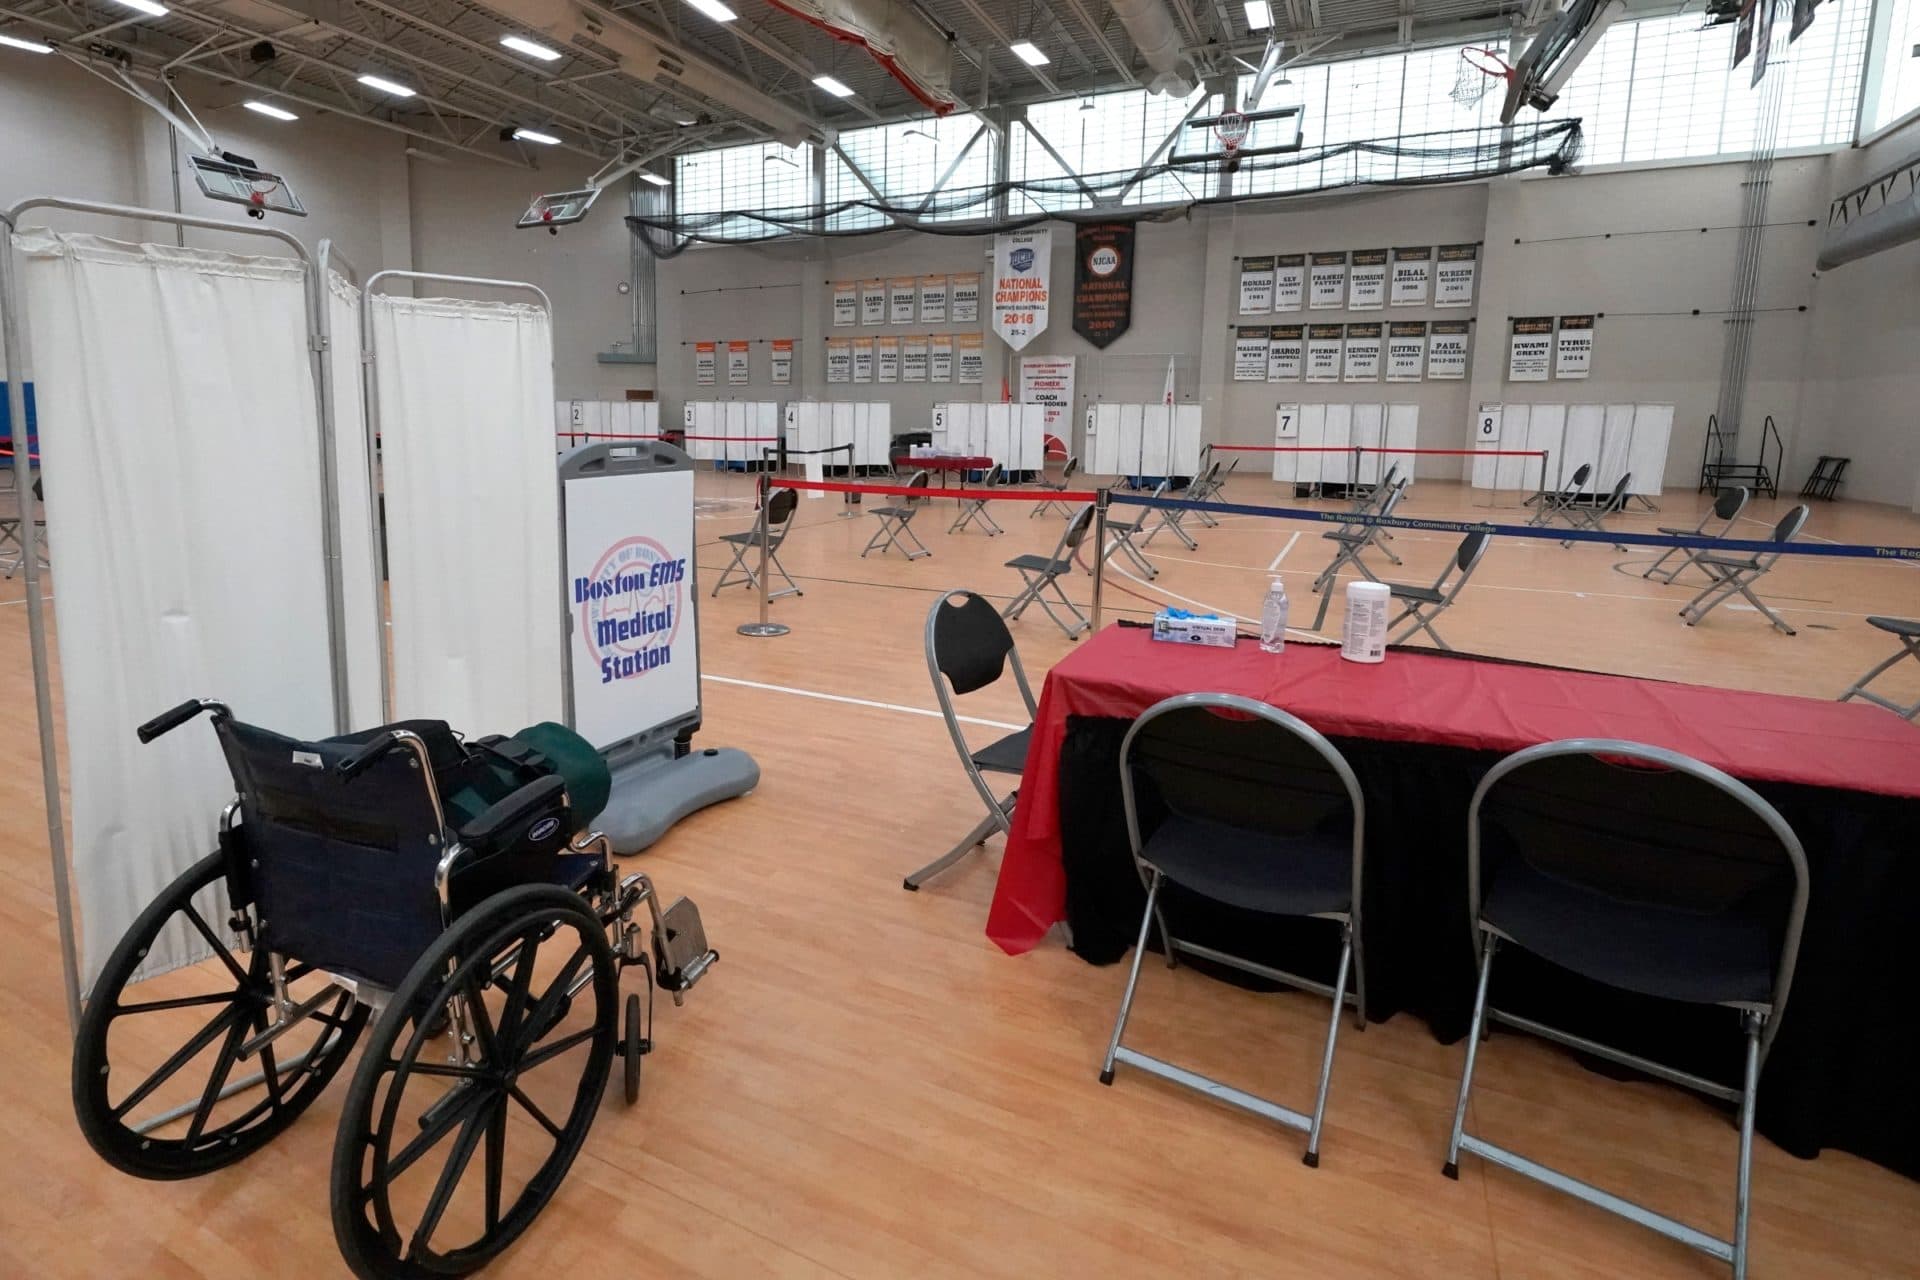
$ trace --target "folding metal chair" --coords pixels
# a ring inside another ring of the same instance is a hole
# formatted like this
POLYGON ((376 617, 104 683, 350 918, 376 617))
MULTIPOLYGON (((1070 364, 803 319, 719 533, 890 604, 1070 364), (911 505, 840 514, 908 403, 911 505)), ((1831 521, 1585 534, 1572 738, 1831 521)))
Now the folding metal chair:
MULTIPOLYGON (((1195 486, 1189 486, 1188 497, 1196 501, 1212 501, 1218 497, 1228 479, 1239 464, 1238 457, 1225 466, 1216 457, 1199 483, 1199 492, 1195 492, 1195 486)), ((1217 527, 1221 521, 1211 512, 1201 510, 1192 513, 1202 525, 1209 528, 1217 527)))
POLYGON ((1689 626, 1695 625, 1709 613, 1736 594, 1741 595, 1778 629, 1791 636, 1798 633, 1753 592, 1753 585, 1769 572, 1786 547, 1802 530, 1810 515, 1809 506, 1802 504, 1793 508, 1776 525, 1769 540, 1781 549, 1746 557, 1721 556, 1704 553, 1695 556, 1692 562, 1708 574, 1711 582, 1681 610, 1680 614, 1689 626))
POLYGON ((778 559, 778 552, 791 528, 799 493, 792 488, 780 488, 771 492, 751 531, 720 535, 720 541, 732 547, 733 559, 716 582, 710 595, 717 597, 721 589, 730 585, 743 585, 758 588, 758 548, 764 530, 767 544, 767 563, 770 573, 775 572, 788 584, 785 588, 769 592, 769 600, 803 593, 778 559))
POLYGON ((1099 1079, 1109 1085, 1120 1062, 1308 1134, 1304 1163, 1315 1168, 1349 972, 1354 976, 1356 1023, 1365 1026, 1364 970, 1358 945, 1363 859, 1364 802, 1353 770, 1335 748, 1308 724, 1266 703, 1228 693, 1191 693, 1164 699, 1136 718, 1121 746, 1120 782, 1129 843, 1147 895, 1131 969, 1099 1079), (1170 968, 1183 953, 1331 998, 1332 1006, 1311 1116, 1122 1045, 1151 929, 1157 924, 1170 968), (1334 984, 1323 984, 1172 935, 1159 901, 1166 885, 1263 916, 1324 918, 1340 925, 1341 942, 1334 984), (1143 830, 1142 809, 1166 816, 1143 830))
MULTIPOLYGON (((958 516, 947 532, 951 534, 961 532, 970 524, 977 523, 989 537, 1005 532, 987 511, 988 497, 961 498, 958 516)), ((980 484, 981 490, 991 490, 1003 481, 1006 469, 996 462, 986 473, 980 484)))
MULTIPOLYGON (((1133 564, 1150 579, 1157 577, 1157 569, 1133 540, 1141 533, 1148 521, 1159 508, 1144 506, 1135 509, 1140 513, 1132 520, 1117 520, 1110 512, 1105 525, 1108 536, 1107 544, 1100 552, 1102 563, 1109 559, 1118 551, 1124 551, 1133 564)), ((1149 496, 1149 502, 1165 497, 1171 480, 1162 478, 1149 496)))
POLYGON ((968 778, 987 807, 987 816, 948 852, 905 878, 903 888, 916 892, 926 880, 948 868, 997 832, 1008 833, 1018 790, 999 799, 982 772, 1023 773, 1036 703, 1012 636, 1004 622, 984 596, 964 591, 944 592, 929 611, 924 634, 924 646, 929 672, 948 731, 968 778), (997 683, 1009 665, 1027 710, 1029 726, 978 751, 971 749, 962 734, 953 699, 997 683))
POLYGON ((1023 580, 1023 589, 1008 606, 1002 616, 1009 621, 1017 620, 1029 605, 1038 601, 1051 619, 1073 640, 1090 628, 1091 622, 1065 594, 1059 582, 1060 578, 1071 571, 1074 556, 1093 520, 1094 506, 1088 504, 1081 507, 1064 531, 1051 556, 1025 554, 1006 562, 1006 566, 1019 572, 1023 580), (1048 588, 1074 621, 1071 626, 1059 615, 1044 593, 1048 588))
MULTIPOLYGON (((1147 548, 1159 533, 1170 530, 1189 550, 1198 550, 1198 544, 1182 525, 1189 514, 1207 514, 1190 512, 1187 508, 1155 508, 1151 514, 1158 517, 1152 528, 1141 541, 1141 548, 1147 548)), ((1208 495, 1207 483, 1220 466, 1214 462, 1191 481, 1182 495, 1186 501, 1205 501, 1208 495)))
MULTIPOLYGON (((1034 481, 1040 488, 1055 492, 1064 492, 1069 489, 1071 479, 1079 469, 1079 460, 1076 454, 1068 457, 1057 480, 1047 480, 1043 472, 1034 481)), ((1057 508, 1063 513, 1072 515, 1073 505, 1055 497, 1031 505, 1030 520, 1043 512, 1057 508)))
MULTIPOLYGON (((1324 623, 1339 570, 1343 564, 1352 564, 1368 581, 1379 581, 1359 555, 1370 546, 1378 549, 1395 565, 1401 565, 1400 559, 1380 542, 1384 528, 1370 524, 1349 524, 1322 534, 1323 539, 1333 542, 1338 549, 1334 559, 1316 578, 1310 589, 1321 597, 1312 628, 1317 631, 1324 623)), ((1383 518, 1392 516, 1405 492, 1405 482, 1400 482, 1392 489, 1384 492, 1377 515, 1383 518)), ((1353 514, 1365 514, 1364 508, 1359 508, 1353 514)))
POLYGON ((923 493, 905 497, 897 504, 871 509, 879 521, 879 527, 861 553, 862 558, 878 546, 883 552, 897 546, 909 560, 932 555, 909 526, 927 498, 923 495, 930 482, 929 472, 921 468, 906 481, 906 487, 923 493))
POLYGON ((1908 720, 1913 720, 1920 715, 1920 701, 1904 707, 1888 698, 1866 690, 1865 686, 1902 659, 1910 656, 1920 663, 1920 621, 1883 616, 1868 616, 1867 623, 1900 639, 1902 648, 1861 677, 1838 700, 1842 702, 1859 697, 1888 709, 1908 720))
MULTIPOLYGON (((1671 536, 1692 536, 1709 538, 1716 541, 1727 536, 1743 513, 1751 497, 1751 491, 1742 485, 1720 490, 1712 506, 1695 528, 1659 527, 1657 532, 1671 536), (1714 519, 1722 522, 1720 528, 1709 535, 1706 528, 1714 519)), ((1651 578, 1675 555, 1683 556, 1682 562, 1661 576, 1662 581, 1672 583, 1694 560, 1703 549, 1671 547, 1642 574, 1643 578, 1651 578)))
POLYGON ((1377 483, 1371 485, 1357 484, 1351 487, 1349 493, 1350 511, 1355 514, 1364 513, 1385 494, 1398 486, 1400 464, 1396 461, 1390 465, 1387 471, 1377 483))
MULTIPOLYGON (((1571 529, 1606 533, 1605 519, 1620 512, 1625 506, 1627 499, 1627 489, 1631 480, 1631 473, 1623 473, 1607 497, 1597 505, 1589 507, 1571 505, 1562 513, 1571 529)), ((1563 547, 1571 547, 1572 541, 1563 541, 1563 547)), ((1623 546, 1616 544, 1616 550, 1626 550, 1623 546)))
POLYGON ((1574 505, 1582 495, 1585 485, 1591 474, 1591 464, 1582 463, 1576 470, 1567 485, 1558 491, 1540 494, 1543 500, 1528 521, 1529 526, 1545 527, 1556 519, 1571 524, 1574 505))
POLYGON ((1400 584, 1388 584, 1392 599, 1402 602, 1406 608, 1389 623, 1389 630, 1410 618, 1413 623, 1396 636, 1390 636, 1389 643, 1402 644, 1417 631, 1425 630, 1439 649, 1447 650, 1451 648, 1433 627, 1433 620, 1448 609, 1471 577, 1491 540, 1491 535, 1485 532, 1473 532, 1463 538, 1455 553, 1431 587, 1400 584))
MULTIPOLYGON (((25 565, 25 554, 21 531, 26 503, 21 500, 14 515, 0 516, 0 550, 10 545, 14 548, 12 555, 0 560, 0 565, 4 565, 4 579, 11 580, 25 565)), ((50 563, 47 548, 47 538, 42 479, 36 478, 31 487, 34 502, 39 512, 35 518, 35 531, 38 535, 37 558, 41 567, 48 567, 50 563)))
POLYGON ((1800 841, 1778 812, 1742 782, 1674 751, 1625 741, 1580 739, 1539 744, 1494 765, 1475 791, 1468 814, 1469 899, 1480 972, 1444 1173, 1454 1179, 1464 1150, 1732 1264, 1735 1280, 1746 1276, 1752 1134, 1759 1072, 1785 1010, 1800 942, 1810 881, 1800 841), (1739 1131, 1733 1235, 1726 1241, 1465 1132, 1465 1120, 1481 1035, 1490 1019, 1738 1106, 1739 1131), (1746 1039, 1742 1084, 1728 1086, 1493 1008, 1488 999, 1495 950, 1511 944, 1595 982, 1654 999, 1737 1010, 1746 1039))

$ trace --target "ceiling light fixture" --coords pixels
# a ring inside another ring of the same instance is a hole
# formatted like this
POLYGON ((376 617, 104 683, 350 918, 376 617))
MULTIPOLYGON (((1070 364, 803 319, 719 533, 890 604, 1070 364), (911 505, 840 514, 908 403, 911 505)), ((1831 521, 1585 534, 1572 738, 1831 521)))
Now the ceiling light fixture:
POLYGON ((374 74, 362 74, 357 77, 358 82, 367 87, 395 96, 404 98, 416 96, 416 90, 374 74))
POLYGON ((854 91, 844 83, 833 76, 823 74, 814 78, 813 82, 815 86, 835 97, 842 98, 852 97, 854 91))
POLYGON ((737 16, 734 10, 720 0, 686 0, 687 5, 716 22, 728 22, 736 20, 737 16))
POLYGON ((146 15, 155 17, 164 16, 169 12, 167 7, 152 0, 116 0, 124 7, 146 15))
POLYGON ((247 100, 242 103, 243 107, 258 114, 277 120, 291 122, 299 118, 296 114, 280 107, 256 100, 247 100))
POLYGON ((542 132, 522 127, 513 129, 512 136, 514 140, 537 143, 544 145, 560 145, 562 140, 556 136, 542 132))
POLYGON ((1050 62, 1049 56, 1029 41, 1023 40, 1009 45, 1009 50, 1028 65, 1036 67, 1044 65, 1050 62))
POLYGON ((1244 11, 1247 26, 1250 32, 1255 32, 1269 30, 1273 24, 1270 0, 1246 0, 1244 11))
POLYGON ((0 34, 0 45, 32 53, 48 53, 52 51, 51 47, 43 42, 37 42, 8 35, 0 34))
POLYGON ((667 187, 672 185, 669 179, 658 174, 650 172, 643 171, 638 174, 641 180, 657 187, 667 187))
POLYGON ((515 35, 505 35, 500 38, 499 42, 503 47, 536 59, 549 62, 558 60, 562 55, 559 51, 525 38, 515 35))

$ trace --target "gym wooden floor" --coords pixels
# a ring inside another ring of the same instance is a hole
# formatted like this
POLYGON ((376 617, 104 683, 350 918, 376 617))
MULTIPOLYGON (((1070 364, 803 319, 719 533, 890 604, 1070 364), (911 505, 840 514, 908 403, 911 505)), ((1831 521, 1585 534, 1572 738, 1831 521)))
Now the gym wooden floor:
MULTIPOLYGON (((1456 1184, 1439 1176, 1461 1054, 1407 1016, 1341 1038, 1319 1170, 1300 1165, 1301 1138, 1124 1070, 1111 1090, 1095 1081, 1125 970, 1085 966, 1055 941, 1019 960, 1003 956, 981 933, 999 857, 998 843, 912 896, 899 878, 956 840, 979 816, 928 689, 920 639, 924 612, 942 589, 963 586, 1006 597, 1018 584, 1005 559, 1050 548, 1065 522, 1008 501, 995 507, 1006 536, 945 535, 953 504, 936 502, 916 520, 933 557, 857 556, 875 524, 828 499, 804 502, 782 558, 806 591, 772 606, 793 634, 756 641, 733 632, 755 609, 742 588, 702 604, 707 744, 747 748, 765 773, 756 794, 692 817, 640 860, 668 895, 692 895, 723 958, 681 1010, 663 1003, 641 1103, 628 1111, 612 1095, 561 1193, 530 1233, 487 1274, 658 1273, 708 1277, 1138 1276, 1719 1277, 1725 1268, 1638 1228, 1470 1159, 1456 1184)), ((238 1167, 191 1183, 141 1184, 109 1170, 82 1142, 73 1115, 19 579, 0 587, 0 1036, 11 1158, 0 1164, 0 1274, 28 1277, 344 1276, 330 1235, 326 1172, 344 1079, 271 1148, 238 1167)), ((1764 584, 1800 635, 1775 634, 1755 612, 1724 607, 1690 630, 1674 615, 1691 590, 1642 581, 1647 552, 1498 541, 1441 629, 1459 649, 1589 668, 1831 698, 1894 647, 1865 614, 1920 615, 1920 567, 1846 560, 1788 559, 1764 584)), ((1473 1106, 1475 1130, 1721 1234, 1730 1228, 1734 1134, 1722 1113, 1674 1088, 1602 1079, 1554 1048, 1508 1034, 1490 1041, 1473 1106)), ((1752 1273, 1757 1277, 1919 1276, 1920 1185, 1837 1151, 1803 1162, 1757 1142, 1752 1273)), ((1130 1042, 1298 1106, 1309 1098, 1326 1011, 1318 997, 1252 994, 1154 964, 1146 967, 1130 1042)), ((1293 588, 1296 625, 1312 619, 1307 584, 1329 557, 1318 528, 1233 516, 1191 552, 1156 537, 1157 584, 1109 578, 1109 613, 1174 601, 1254 614, 1274 562, 1293 588)), ((709 587, 727 552, 713 539, 750 521, 750 483, 741 476, 701 475, 700 565, 709 587)), ((1810 533, 1838 541, 1920 544, 1920 519, 1888 508, 1819 504, 1810 533)), ((1403 510, 1412 515, 1520 519, 1456 486, 1422 481, 1403 510)), ((1014 630, 1035 681, 1072 647, 1036 607, 1014 630)), ((1402 531, 1395 579, 1431 582, 1456 539, 1402 531)), ((1010 689, 965 700, 963 713, 1015 724, 1023 715, 1010 689)), ((1695 497, 1669 493, 1659 516, 1628 516, 1623 527, 1694 523, 1695 497)), ((1267 480, 1237 478, 1227 500, 1292 504, 1267 480)), ((1920 665, 1887 682, 1895 696, 1920 697, 1920 665)), ((1754 503, 1749 530, 1758 537, 1786 504, 1754 503)))

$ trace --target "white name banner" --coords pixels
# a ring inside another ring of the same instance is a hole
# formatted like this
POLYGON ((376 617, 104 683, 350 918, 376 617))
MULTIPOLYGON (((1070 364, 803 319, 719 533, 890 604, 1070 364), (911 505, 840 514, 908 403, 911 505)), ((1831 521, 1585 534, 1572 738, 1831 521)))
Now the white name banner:
POLYGON ((1390 382, 1418 382, 1422 379, 1427 338, 1427 324, 1423 322, 1393 322, 1388 325, 1387 347, 1386 380, 1390 382))
POLYGON ((1237 326, 1233 355, 1232 377, 1235 382, 1258 382, 1266 380, 1271 330, 1269 326, 1243 326, 1237 326))
POLYGON ((917 280, 913 276, 890 279, 888 287, 889 309, 889 322, 895 325, 913 324, 915 320, 917 305, 917 280))
POLYGON ((1388 253, 1386 249, 1354 251, 1351 256, 1348 287, 1348 307, 1353 310, 1379 310, 1385 305, 1388 253))
POLYGON ((979 318, 979 307, 981 276, 977 273, 950 276, 950 294, 949 319, 955 323, 977 323, 979 318))
POLYGON ((1380 374, 1382 343, 1382 326, 1379 322, 1348 323, 1345 338, 1343 380, 1349 382, 1378 381, 1380 374))
POLYGON ((875 341, 877 381, 881 383, 895 383, 899 382, 900 356, 900 340, 896 337, 879 337, 875 341))
POLYGON ((1341 324, 1313 325, 1307 327, 1306 360, 1306 382, 1339 382, 1341 377, 1344 328, 1341 324))
POLYGON ((1274 298, 1274 257, 1246 257, 1241 261, 1239 283, 1239 313, 1245 315, 1262 315, 1272 313, 1274 298))
POLYGON ((1478 244, 1440 245, 1437 251, 1433 306, 1440 308, 1468 307, 1473 305, 1478 249, 1478 244))
POLYGON ((1310 283, 1309 309, 1341 309, 1345 304, 1347 273, 1347 254, 1343 252, 1319 252, 1311 255, 1309 279, 1310 283))
POLYGON ((773 339, 770 345, 770 374, 771 382, 776 385, 786 385, 791 383, 794 346, 794 339, 773 339))
POLYGON ((887 315, 886 288, 885 281, 880 279, 863 280, 860 285, 861 323, 868 326, 882 325, 886 323, 887 315))
POLYGON ((922 278, 919 287, 919 320, 924 323, 945 323, 948 315, 949 284, 948 277, 941 275, 930 275, 922 278))
POLYGON ((1044 226, 1035 230, 995 235, 992 328, 1009 347, 1018 352, 1048 327, 1050 298, 1051 230, 1044 226))
POLYGON ((929 343, 929 369, 930 381, 938 383, 947 383, 953 380, 954 350, 954 343, 951 335, 933 335, 929 343))
POLYGON ((1271 328, 1267 357, 1266 380, 1270 382, 1298 381, 1302 378, 1304 353, 1304 328, 1300 325, 1276 325, 1271 328))
POLYGON ((1550 316, 1538 317, 1516 317, 1512 320, 1508 380, 1515 382, 1543 382, 1549 379, 1554 338, 1554 318, 1550 316))
POLYGON ((978 333, 957 334, 954 340, 955 352, 958 374, 957 381, 961 384, 982 384, 984 373, 984 355, 982 335, 978 333))
POLYGON ((870 338, 852 338, 852 379, 854 383, 868 383, 873 382, 875 349, 875 340, 870 338))
POLYGON ((1432 246, 1412 248, 1403 247, 1393 248, 1390 284, 1390 305, 1397 307, 1426 306, 1429 299, 1433 253, 1432 246))
POLYGON ((1290 313, 1300 311, 1304 305, 1306 273, 1306 256, 1302 254, 1278 255, 1275 261, 1274 299, 1272 309, 1276 313, 1290 313))
POLYGON ((838 327, 853 327, 859 322, 859 297, 857 281, 839 281, 832 284, 833 306, 833 326, 838 327))
POLYGON ((826 381, 830 384, 842 384, 851 382, 851 340, 840 338, 830 338, 825 341, 826 364, 826 381))
POLYGON ((1428 343, 1427 376, 1430 380, 1461 380, 1467 376, 1467 362, 1470 325, 1465 321, 1434 321, 1430 326, 1428 343))
POLYGON ((694 344, 696 365, 696 383, 702 386, 710 386, 716 383, 717 344, 713 342, 697 342, 694 344))
POLYGON ((926 382, 928 375, 929 338, 922 336, 901 338, 901 382, 926 382))
POLYGON ((1555 377, 1561 379, 1586 379, 1590 374, 1593 351, 1595 316, 1589 315, 1562 315, 1559 319, 1555 359, 1555 377))
POLYGON ((744 385, 750 381, 750 342, 741 340, 730 340, 727 344, 727 359, 728 381, 729 385, 744 385))

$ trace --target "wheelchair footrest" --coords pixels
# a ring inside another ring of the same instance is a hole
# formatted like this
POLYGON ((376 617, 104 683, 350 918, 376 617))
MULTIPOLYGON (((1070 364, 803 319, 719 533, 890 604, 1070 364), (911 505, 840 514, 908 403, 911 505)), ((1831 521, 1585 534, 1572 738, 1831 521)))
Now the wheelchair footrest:
POLYGON ((674 901, 663 913, 660 928, 661 936, 657 939, 660 983, 666 989, 677 994, 691 988, 718 956, 709 946, 697 907, 690 899, 683 896, 674 901))

